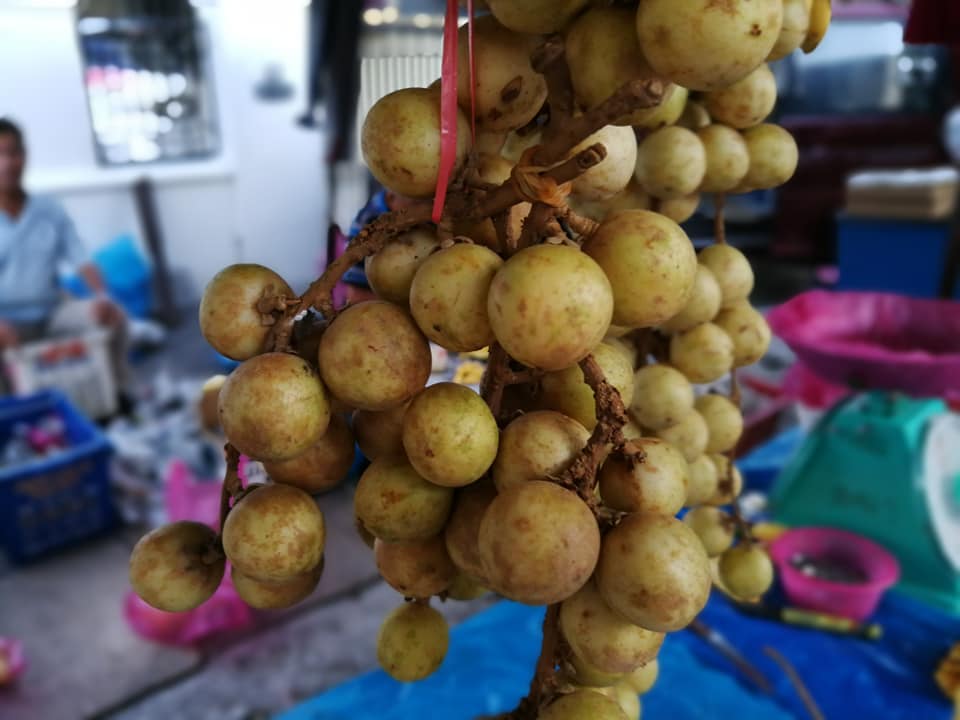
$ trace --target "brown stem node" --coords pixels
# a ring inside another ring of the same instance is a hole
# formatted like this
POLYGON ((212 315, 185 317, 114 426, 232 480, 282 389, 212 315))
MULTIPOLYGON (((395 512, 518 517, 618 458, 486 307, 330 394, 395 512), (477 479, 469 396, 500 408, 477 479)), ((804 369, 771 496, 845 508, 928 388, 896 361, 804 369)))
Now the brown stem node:
POLYGON ((649 79, 636 79, 624 84, 602 103, 579 116, 571 117, 568 122, 562 123, 550 131, 534 157, 535 164, 549 166, 563 159, 571 149, 602 128, 637 110, 655 107, 662 101, 665 89, 665 83, 656 77, 649 79))

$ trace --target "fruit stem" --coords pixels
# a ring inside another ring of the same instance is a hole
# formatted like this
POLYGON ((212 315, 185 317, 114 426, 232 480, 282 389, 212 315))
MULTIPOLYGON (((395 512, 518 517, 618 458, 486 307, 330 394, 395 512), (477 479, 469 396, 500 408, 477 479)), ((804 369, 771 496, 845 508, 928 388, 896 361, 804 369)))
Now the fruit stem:
POLYGON ((548 606, 543 624, 541 652, 536 665, 535 673, 530 690, 530 695, 538 710, 554 688, 555 684, 559 645, 559 619, 560 603, 548 606))
MULTIPOLYGON (((354 239, 343 254, 330 263, 320 278, 314 281, 296 303, 289 303, 276 335, 275 348, 284 338, 288 342, 296 315, 304 309, 312 307, 320 311, 323 316, 331 320, 336 314, 332 296, 333 289, 350 267, 378 251, 399 235, 419 225, 430 223, 432 206, 427 202, 419 202, 403 210, 386 213, 369 223, 354 239)), ((479 220, 495 216, 526 200, 516 182, 511 178, 492 190, 479 203, 472 194, 458 190, 452 192, 447 204, 449 217, 463 217, 469 220, 479 220)), ((541 178, 559 185, 569 182, 606 158, 606 149, 598 142, 557 166, 540 173, 541 178)))
POLYGON ((543 625, 541 650, 527 696, 523 698, 514 710, 499 716, 497 720, 536 720, 540 710, 555 694, 558 684, 558 666, 561 647, 559 627, 559 603, 548 606, 543 625))
POLYGON ((824 720, 824 716, 806 685, 793 665, 778 651, 775 648, 767 646, 763 650, 770 658, 780 666, 797 692, 807 711, 813 720, 824 720))
POLYGON ((518 245, 518 249, 523 249, 532 246, 538 242, 548 223, 553 217, 555 211, 554 207, 539 202, 534 204, 528 216, 523 223, 523 228, 518 245))
POLYGON ((574 112, 574 94, 569 67, 566 61, 564 40, 561 35, 556 34, 547 38, 534 52, 531 58, 532 69, 544 76, 548 90, 547 101, 550 111, 550 125, 547 131, 548 135, 559 127, 568 123, 574 112))
POLYGON ((494 342, 490 346, 487 367, 481 380, 481 396, 487 404, 495 419, 499 420, 502 408, 503 393, 506 386, 509 372, 509 356, 499 343, 494 342))
POLYGON ((221 491, 219 526, 221 534, 228 514, 231 508, 231 502, 243 488, 239 473, 239 464, 240 454, 235 447, 228 443, 224 448, 226 463, 226 469, 221 491))
POLYGON ((507 256, 511 255, 515 252, 517 240, 513 233, 513 229, 510 220, 510 213, 507 211, 496 214, 491 218, 496 232, 497 238, 496 247, 491 247, 492 250, 502 256, 507 256))
POLYGON ((560 210, 560 216, 568 225, 574 233, 584 238, 588 238, 594 234, 601 224, 584 216, 579 215, 568 206, 560 210))
POLYGON ((626 410, 618 390, 607 381, 600 366, 592 355, 579 362, 585 381, 595 393, 597 423, 585 447, 556 481, 560 484, 575 490, 602 522, 608 519, 599 505, 595 493, 598 480, 598 470, 611 451, 622 453, 626 440, 621 431, 627 421, 626 410))
MULTIPOLYGON (((734 496, 731 503, 731 510, 742 539, 752 543, 754 539, 751 526, 744 517, 741 510, 738 497, 734 496)), ((737 448, 736 446, 727 453, 728 461, 726 468, 726 476, 721 482, 721 490, 725 492, 732 492, 735 488, 733 476, 734 470, 734 462, 737 457, 737 448)), ((730 388, 729 399, 739 409, 741 408, 742 400, 736 369, 734 368, 730 375, 730 388)))
POLYGON ((643 80, 638 79, 627 82, 602 103, 578 116, 571 117, 568 121, 549 125, 542 143, 533 158, 536 165, 549 166, 562 160, 575 147, 585 139, 602 128, 637 110, 656 107, 661 103, 665 89, 664 82, 657 78, 643 80))
POLYGON ((714 195, 715 216, 714 224, 715 242, 722 245, 727 243, 725 224, 725 204, 726 196, 722 193, 718 193, 714 195))

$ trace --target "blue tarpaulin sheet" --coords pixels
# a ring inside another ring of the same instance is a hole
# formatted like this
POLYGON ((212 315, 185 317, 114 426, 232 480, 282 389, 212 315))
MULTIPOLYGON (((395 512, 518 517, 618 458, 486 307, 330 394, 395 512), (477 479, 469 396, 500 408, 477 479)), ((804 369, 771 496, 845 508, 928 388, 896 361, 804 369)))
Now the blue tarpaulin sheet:
MULTIPOLYGON (((686 631, 669 636, 660 654, 661 676, 653 690, 642 699, 645 720, 792 720, 810 717, 784 674, 763 650, 767 645, 778 649, 796 668, 828 720, 948 720, 951 708, 934 684, 932 674, 952 643, 960 641, 960 620, 905 597, 889 593, 874 619, 885 627, 884 639, 874 643, 743 616, 721 597, 714 597, 700 618, 723 635, 773 682, 774 695, 764 695, 701 639, 686 631)), ((539 649, 543 610, 503 601, 454 629, 448 656, 438 673, 419 684, 400 684, 377 670, 330 690, 282 715, 280 720, 419 720, 423 718, 471 719, 512 709, 526 692, 539 649)))

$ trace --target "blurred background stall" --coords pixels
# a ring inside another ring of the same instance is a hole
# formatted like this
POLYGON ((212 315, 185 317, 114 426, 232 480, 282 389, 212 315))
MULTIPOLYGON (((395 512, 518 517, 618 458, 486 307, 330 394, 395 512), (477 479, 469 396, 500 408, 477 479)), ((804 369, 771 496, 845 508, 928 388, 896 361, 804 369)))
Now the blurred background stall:
MULTIPOLYGON (((3 388, 0 404, 0 718, 16 720, 195 718, 406 718, 458 701, 460 718, 501 711, 525 691, 540 614, 489 596, 440 610, 460 626, 441 674, 413 690, 375 671, 377 626, 397 600, 355 527, 352 488, 368 462, 361 451, 319 499, 329 526, 324 573, 318 589, 295 609, 269 613, 247 607, 228 578, 206 606, 182 615, 155 610, 130 592, 128 554, 143 532, 175 519, 218 524, 225 463, 215 397, 236 363, 208 346, 196 320, 204 287, 224 266, 246 262, 267 265, 300 294, 370 220, 406 201, 377 184, 362 160, 359 128, 369 108, 393 89, 429 85, 440 76, 445 3, 440 0, 0 0, 0 130, 0 191, 0 306, 3 388), (22 321, 19 291, 37 264, 56 287, 29 300, 46 308, 34 320, 22 321), (52 317, 66 303, 61 294, 87 303, 80 319, 61 329, 52 317), (47 262, 5 266, 16 241, 47 262), (477 657, 496 642, 510 658, 494 670, 477 657)), ((954 676, 936 667, 960 636, 960 428, 955 411, 960 404, 960 241, 957 230, 960 141, 960 35, 935 0, 834 1, 834 23, 816 54, 792 53, 770 64, 780 94, 770 118, 795 136, 800 160, 791 183, 726 198, 727 240, 751 259, 758 283, 749 301, 766 315, 775 336, 763 359, 739 375, 745 429, 736 451, 745 486, 743 509, 769 544, 782 581, 766 606, 744 606, 721 596, 711 601, 698 632, 683 632, 661 657, 661 681, 644 702, 649 717, 801 718, 809 715, 765 648, 775 645, 797 666, 827 716, 949 718, 954 676), (881 577, 813 599, 831 551, 846 546, 881 577), (690 705, 679 669, 698 671, 711 701, 690 705), (867 687, 853 712, 842 703, 846 681, 867 687), (836 673, 823 673, 824 657, 838 658, 836 673)), ((453 353, 433 345, 431 383, 449 380, 477 389, 488 353, 453 353)), ((681 225, 699 250, 714 242, 715 199, 706 193, 681 225)), ((369 297, 371 287, 358 264, 337 291, 337 299, 369 297)), ((246 482, 267 479, 260 463, 243 461, 246 482)), ((726 378, 697 390, 729 392, 726 378)))

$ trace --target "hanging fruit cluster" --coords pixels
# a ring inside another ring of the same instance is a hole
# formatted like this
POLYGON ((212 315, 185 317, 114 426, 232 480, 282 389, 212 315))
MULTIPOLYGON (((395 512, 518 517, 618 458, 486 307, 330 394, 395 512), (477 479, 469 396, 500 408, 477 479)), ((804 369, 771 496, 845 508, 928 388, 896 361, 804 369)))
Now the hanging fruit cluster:
POLYGON ((756 362, 767 350, 771 331, 749 301, 755 278, 746 257, 723 240, 723 195, 777 187, 793 176, 798 148, 787 131, 766 121, 776 103, 776 82, 767 62, 818 44, 829 22, 830 0, 645 0, 601 6, 586 0, 486 0, 490 12, 465 26, 442 85, 393 92, 371 108, 362 130, 363 157, 377 181, 413 202, 374 221, 301 297, 264 266, 236 265, 223 270, 207 287, 199 313, 203 335, 221 354, 242 361, 220 390, 219 411, 228 446, 221 535, 194 523, 177 523, 144 536, 130 559, 132 585, 144 600, 167 611, 194 608, 212 595, 229 559, 237 592, 255 608, 285 607, 307 596, 320 580, 325 546, 324 519, 311 495, 329 488, 346 473, 356 441, 371 462, 355 490, 355 516, 383 578, 407 600, 383 621, 377 654, 386 672, 403 682, 424 679, 442 664, 448 643, 447 625, 430 598, 467 600, 491 590, 521 603, 547 606, 542 653, 528 696, 511 717, 610 720, 639 717, 638 695, 653 685, 664 635, 686 627, 704 607, 715 578, 736 597, 755 598, 772 584, 772 564, 735 507, 743 481, 731 460, 744 426, 736 394, 736 369, 756 362), (490 351, 481 393, 449 382, 426 387, 431 367, 430 341, 454 352, 490 351), (346 269, 362 259, 378 300, 335 309, 330 291, 346 269), (698 254, 679 224, 694 214, 703 193, 715 194, 718 242, 698 254), (241 489, 236 470, 239 453, 262 462, 273 482, 241 489), (732 374, 732 398, 697 390, 732 374))

